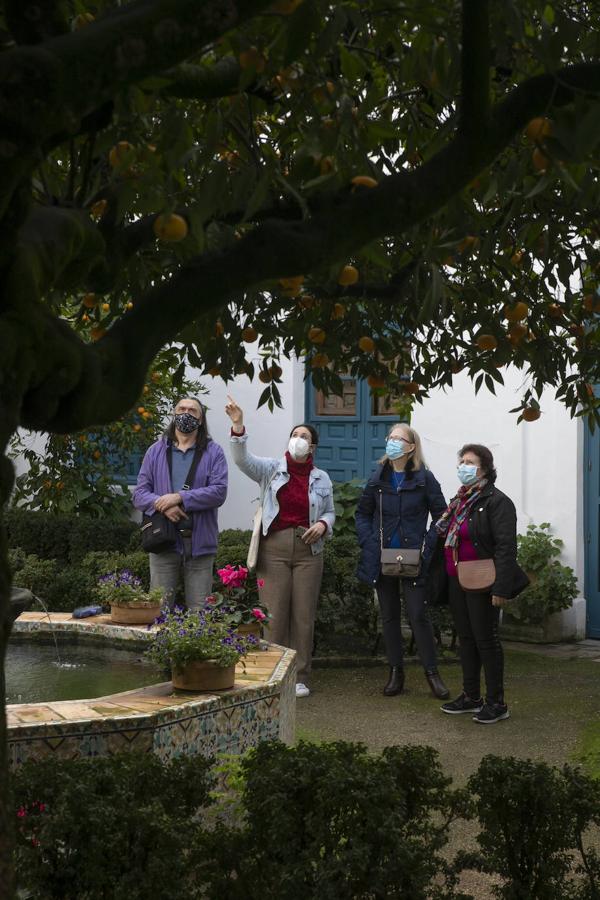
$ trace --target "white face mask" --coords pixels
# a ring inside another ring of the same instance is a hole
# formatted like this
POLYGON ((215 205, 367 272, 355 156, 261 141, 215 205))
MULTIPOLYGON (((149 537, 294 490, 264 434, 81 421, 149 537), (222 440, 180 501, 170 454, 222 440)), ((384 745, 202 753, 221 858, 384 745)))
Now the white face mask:
POLYGON ((306 439, 302 437, 292 437, 289 441, 288 448, 290 455, 296 460, 308 456, 310 449, 310 445, 306 439))

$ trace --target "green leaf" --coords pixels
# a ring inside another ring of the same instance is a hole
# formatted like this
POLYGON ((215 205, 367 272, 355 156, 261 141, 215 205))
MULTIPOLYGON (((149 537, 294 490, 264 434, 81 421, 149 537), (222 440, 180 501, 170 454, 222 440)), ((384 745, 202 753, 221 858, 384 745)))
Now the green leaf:
POLYGON ((321 18, 313 0, 304 0, 291 17, 288 28, 286 47, 284 57, 284 65, 286 66, 300 58, 309 45, 312 35, 320 30, 321 24, 321 18))

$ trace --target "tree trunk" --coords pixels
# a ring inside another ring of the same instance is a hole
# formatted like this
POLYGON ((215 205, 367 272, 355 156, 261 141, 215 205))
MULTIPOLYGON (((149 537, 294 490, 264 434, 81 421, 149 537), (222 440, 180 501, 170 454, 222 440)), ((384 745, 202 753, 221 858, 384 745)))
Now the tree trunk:
MULTIPOLYGON (((8 559, 8 549, 6 529, 3 520, 0 524, 0 896, 6 900, 12 900, 15 894, 13 858, 14 836, 14 815, 9 795, 9 779, 7 741, 5 673, 4 669, 6 650, 11 629, 10 598, 11 576, 8 559)), ((0 510, 3 510, 10 495, 14 478, 13 466, 6 456, 1 456, 0 461, 0 510)))

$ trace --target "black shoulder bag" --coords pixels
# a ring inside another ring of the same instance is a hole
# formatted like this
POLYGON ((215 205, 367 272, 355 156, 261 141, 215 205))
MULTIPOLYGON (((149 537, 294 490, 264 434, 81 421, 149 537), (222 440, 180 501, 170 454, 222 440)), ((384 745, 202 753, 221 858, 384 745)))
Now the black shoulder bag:
MULTIPOLYGON (((144 514, 142 518, 141 533, 142 549, 149 553, 162 553, 172 551, 176 548, 178 533, 177 524, 173 522, 162 513, 157 511, 151 515, 144 514)), ((199 462, 202 456, 202 451, 197 447, 184 484, 182 489, 187 490, 191 489, 199 462)), ((169 470, 172 480, 172 448, 170 443, 167 449, 167 458, 169 470)))

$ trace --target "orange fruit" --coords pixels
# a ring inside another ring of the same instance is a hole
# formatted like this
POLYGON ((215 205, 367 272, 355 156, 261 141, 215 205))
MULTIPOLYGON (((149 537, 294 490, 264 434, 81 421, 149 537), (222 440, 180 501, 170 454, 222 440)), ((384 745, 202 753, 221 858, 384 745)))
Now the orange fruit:
POLYGON ((331 315, 331 319, 335 320, 339 320, 344 318, 346 313, 346 306, 341 303, 335 303, 332 310, 331 315))
POLYGON ((59 492, 60 491, 64 489, 64 482, 60 481, 56 484, 56 488, 59 492))
POLYGON ((103 312, 109 312, 110 310, 110 304, 106 302, 101 305, 101 307, 103 312))
POLYGON ((523 264, 524 256, 523 251, 517 250, 511 255, 510 259, 511 263, 515 266, 519 266, 523 264))
POLYGON ((89 323, 90 319, 90 318, 87 314, 83 314, 81 318, 82 323, 86 324, 89 323))
POLYGON ((551 303, 548 307, 548 313, 550 317, 554 318, 558 318, 562 317, 563 313, 560 305, 555 303, 551 303))
POLYGON ((213 377, 217 377, 221 374, 221 370, 220 366, 215 366, 207 370, 209 371, 206 373, 210 375, 213 377))
POLYGON ((148 394, 150 389, 148 386, 149 385, 144 385, 143 390, 143 394, 146 395, 148 394))
POLYGON ((91 329, 90 335, 91 333, 92 340, 96 341, 101 339, 106 333, 106 329, 100 326, 96 326, 91 329))
POLYGON ((450 363, 450 370, 453 374, 457 374, 461 372, 464 367, 461 361, 457 359, 450 363))
POLYGON ((533 150, 532 157, 532 163, 535 170, 539 172, 545 172, 550 167, 551 161, 549 157, 541 151, 539 147, 537 147, 533 150))
POLYGON ((375 342, 371 337, 367 336, 362 336, 358 341, 358 346, 361 351, 366 352, 373 352, 375 349, 375 342))
POLYGON ((315 306, 316 302, 317 302, 315 298, 311 295, 305 294, 297 301, 299 306, 305 309, 309 309, 315 306))
POLYGON ((136 432, 139 432, 141 429, 141 425, 137 423, 132 426, 132 430, 136 432))
POLYGON ((125 309, 128 310, 129 310, 133 309, 134 305, 132 301, 128 301, 125 305, 125 309))
POLYGON ((83 306, 87 308, 93 308, 97 305, 98 301, 95 293, 89 293, 85 294, 82 301, 83 306))
POLYGON ((254 327, 250 326, 246 326, 242 332, 242 338, 244 342, 248 343, 252 343, 257 340, 258 333, 254 327))
POLYGON ((311 358, 310 362, 311 368, 325 368, 329 364, 330 360, 326 353, 317 353, 311 358))
POLYGON ((160 215, 154 220, 153 229, 155 236, 160 240, 167 242, 178 242, 183 240, 188 234, 188 225, 186 220, 181 216, 177 214, 172 214, 168 215, 160 215))
POLYGON ((279 279, 279 284, 282 289, 287 290, 294 289, 301 286, 304 282, 306 276, 300 275, 292 276, 279 279))
POLYGON ((109 164, 114 169, 119 167, 123 162, 126 157, 130 155, 134 148, 132 144, 126 141, 120 141, 109 150, 109 164))
POLYGON ((315 344, 319 344, 323 343, 326 339, 326 334, 325 330, 319 327, 313 326, 315 327, 311 327, 308 333, 308 339, 315 344))
POLYGON ((511 322, 517 322, 526 318, 529 311, 528 305, 523 301, 519 301, 511 306, 505 306, 503 312, 505 318, 511 322))
POLYGON ((271 382, 272 378, 270 371, 262 370, 259 373, 258 377, 260 382, 267 384, 271 382))
POLYGON ((352 265, 345 265, 341 270, 338 276, 338 283, 343 286, 347 286, 355 284, 359 278, 359 273, 357 268, 352 265))
POLYGON ((223 336, 225 330, 223 325, 219 318, 215 325, 215 330, 214 328, 215 336, 219 337, 223 336))
POLYGON ((493 350, 497 348, 498 342, 495 336, 491 334, 484 333, 479 335, 476 340, 476 343, 480 350, 484 351, 493 350))
POLYGON ((140 406, 137 408, 137 412, 141 415, 145 412, 145 408, 144 406, 140 406))
POLYGON ((367 382, 370 387, 375 389, 378 388, 384 388, 386 385, 386 381, 384 377, 380 375, 369 375, 367 378, 367 382))
POLYGON ((101 458, 101 454, 100 450, 95 450, 93 453, 93 458, 97 460, 101 458))
POLYGON ((145 420, 152 418, 152 414, 148 411, 145 411, 142 416, 145 420))
POLYGON ((375 188, 378 184, 377 180, 370 176, 366 175, 357 175, 359 176, 354 176, 351 180, 352 185, 364 187, 369 188, 375 188))
POLYGON ((512 346, 515 346, 521 342, 528 334, 528 327, 518 322, 512 325, 508 330, 508 338, 512 346))
POLYGON ((542 142, 544 139, 552 134, 553 129, 551 120, 545 117, 534 117, 527 125, 524 132, 526 137, 532 143, 542 142))
POLYGON ((105 199, 101 199, 93 204, 90 208, 90 214, 94 219, 99 220, 104 214, 106 210, 109 202, 105 199))
POLYGON ((421 385, 414 381, 409 381, 401 384, 401 392, 409 394, 416 394, 421 389, 421 385))
POLYGON ((283 369, 277 364, 273 363, 269 369, 271 375, 273 379, 277 379, 281 377, 283 369))
POLYGON ((524 421, 530 422, 534 421, 540 418, 541 414, 541 410, 536 407, 526 407, 522 413, 522 417, 524 421))
POLYGON ((152 372, 150 376, 152 383, 156 383, 160 382, 161 378, 161 377, 160 373, 156 372, 152 372))
POLYGON ((266 66, 266 59, 256 46, 251 46, 240 53, 238 58, 241 69, 252 69, 258 73, 262 73, 266 66))

